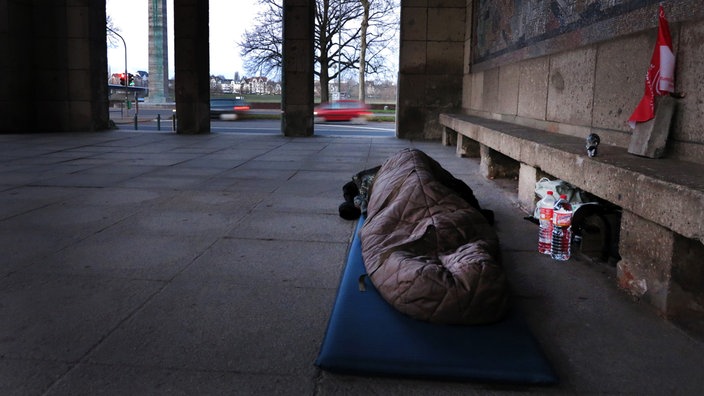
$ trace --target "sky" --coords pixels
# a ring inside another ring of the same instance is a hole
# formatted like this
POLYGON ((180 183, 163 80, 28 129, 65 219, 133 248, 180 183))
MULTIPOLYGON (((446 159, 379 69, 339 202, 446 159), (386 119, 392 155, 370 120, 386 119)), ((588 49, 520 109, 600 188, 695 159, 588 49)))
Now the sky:
MULTIPOLYGON (((210 0, 210 72, 214 75, 221 75, 233 79, 235 72, 245 75, 237 44, 246 29, 251 29, 253 21, 260 6, 254 1, 210 0)), ((106 0, 106 13, 112 20, 119 33, 125 40, 127 48, 127 71, 133 73, 139 70, 148 71, 148 0, 106 0)), ((125 70, 125 55, 123 42, 118 39, 119 45, 115 48, 108 47, 108 66, 111 73, 116 73, 125 70)), ((173 24, 173 0, 167 0, 167 9, 169 44, 169 77, 173 77, 174 73, 173 24)))

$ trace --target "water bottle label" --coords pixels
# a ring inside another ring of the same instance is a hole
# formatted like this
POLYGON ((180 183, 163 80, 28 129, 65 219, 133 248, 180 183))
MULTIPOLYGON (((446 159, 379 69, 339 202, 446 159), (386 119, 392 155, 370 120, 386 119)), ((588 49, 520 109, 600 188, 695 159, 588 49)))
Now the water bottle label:
POLYGON ((542 220, 551 221, 553 216, 553 209, 551 208, 540 208, 539 213, 540 220, 542 220))
POLYGON ((571 221, 572 213, 571 211, 567 211, 557 210, 559 211, 554 211, 553 216, 553 224, 556 226, 562 227, 566 227, 571 225, 571 221))

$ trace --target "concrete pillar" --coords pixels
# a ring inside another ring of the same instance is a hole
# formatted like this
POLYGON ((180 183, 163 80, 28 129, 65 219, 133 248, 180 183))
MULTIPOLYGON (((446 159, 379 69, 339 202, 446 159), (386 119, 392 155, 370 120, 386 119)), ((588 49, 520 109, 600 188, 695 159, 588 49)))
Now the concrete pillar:
POLYGON ((175 79, 175 94, 177 121, 177 134, 205 134, 210 133, 209 102, 209 0, 174 0, 175 79))
POLYGON ((536 183, 539 179, 539 170, 532 166, 522 163, 521 162, 519 171, 518 190, 518 202, 520 207, 527 213, 533 213, 537 201, 535 191, 535 187, 536 183))
POLYGON ((704 269, 700 258, 704 256, 704 245, 697 241, 683 237, 666 228, 642 218, 624 209, 622 216, 619 246, 619 252, 622 258, 617 265, 617 276, 619 286, 634 296, 646 300, 665 316, 672 319, 681 318, 691 318, 693 314, 702 317, 704 313, 704 269))
MULTIPOLYGON (((456 146, 457 142, 457 138, 459 134, 455 131, 448 127, 444 127, 444 128, 441 141, 442 145, 447 146, 456 146)), ((459 152, 457 156, 460 156, 459 152)))
POLYGON ((105 0, 86 2, 58 2, 46 0, 38 0, 31 2, 6 1, 0 3, 0 52, 0 72, 3 76, 0 91, 0 132, 41 132, 94 131, 107 129, 109 120, 107 105, 107 57, 105 19, 105 0))
POLYGON ((465 14, 467 9, 465 1, 460 0, 441 2, 429 2, 403 1, 401 7, 397 123, 397 136, 406 139, 440 139, 443 131, 438 119, 439 113, 458 111, 461 105, 463 82, 465 32, 468 28, 466 24, 465 14))
POLYGON ((462 157, 475 158, 479 158, 481 154, 480 151, 480 144, 476 141, 460 134, 457 134, 457 141, 456 152, 457 156, 462 157))
POLYGON ((500 178, 514 178, 519 176, 519 171, 520 163, 517 161, 481 143, 480 148, 480 174, 489 179, 500 178))
POLYGON ((312 136, 314 132, 313 119, 313 85, 314 67, 313 63, 314 45, 314 20, 315 0, 283 0, 283 59, 282 82, 282 133, 286 136, 312 136))
POLYGON ((528 213, 533 213, 538 199, 539 199, 535 192, 536 183, 543 178, 546 177, 551 180, 555 180, 555 177, 546 173, 540 169, 524 163, 520 163, 520 166, 518 178, 518 202, 520 207, 528 213))
MULTIPOLYGON (((55 64, 60 69, 66 67, 67 89, 67 103, 69 115, 67 124, 63 125, 61 130, 95 131, 107 129, 109 120, 108 110, 105 105, 107 96, 107 86, 106 82, 107 60, 105 17, 105 1, 93 2, 66 2, 66 33, 67 65, 55 64)), ((43 124, 43 130, 55 130, 53 125, 43 124)), ((43 24, 43 20, 36 20, 35 24, 43 24)), ((44 117, 40 109, 37 117, 44 117)), ((38 92, 44 88, 37 86, 38 92)), ((39 54, 43 60, 45 54, 39 54)))
POLYGON ((166 0, 149 0, 148 10, 149 42, 149 82, 148 86, 149 90, 149 95, 147 99, 148 103, 164 103, 168 101, 168 47, 167 24, 167 13, 166 0))

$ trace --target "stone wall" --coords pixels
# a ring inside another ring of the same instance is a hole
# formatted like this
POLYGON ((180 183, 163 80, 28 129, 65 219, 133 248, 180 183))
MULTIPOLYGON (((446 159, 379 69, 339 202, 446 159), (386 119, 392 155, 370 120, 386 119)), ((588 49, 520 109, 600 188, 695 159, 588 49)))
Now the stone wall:
MULTIPOLYGON (((644 78, 657 36, 657 4, 651 4, 619 15, 615 21, 602 21, 598 26, 612 28, 598 35, 590 34, 596 28, 591 25, 561 36, 553 36, 541 42, 509 52, 504 51, 492 58, 485 55, 480 62, 473 62, 471 55, 478 33, 470 31, 465 38, 467 64, 462 101, 463 110, 467 113, 506 120, 551 131, 582 137, 594 132, 600 134, 602 142, 628 148, 632 132, 626 121, 641 98, 644 90, 644 78)), ((704 14, 701 1, 669 1, 664 8, 669 21, 677 61, 676 72, 676 89, 687 96, 679 100, 665 156, 700 163, 704 161, 704 78, 701 72, 704 61, 704 14)))
MULTIPOLYGON (((462 111, 468 114, 500 120, 582 138, 593 132, 599 133, 602 143, 628 148, 633 133, 626 122, 643 95, 646 74, 657 36, 657 0, 618 0, 599 2, 583 0, 560 1, 538 0, 531 2, 511 1, 467 0, 469 28, 465 37, 465 70, 463 80, 462 111), (545 22, 545 30, 537 32, 517 24, 528 20, 545 22), (588 4, 591 11, 603 10, 603 14, 582 14, 590 18, 579 22, 579 7, 588 4), (521 14, 529 3, 536 8, 530 8, 530 17, 521 14), (549 21, 557 16, 566 17, 553 24, 549 21), (517 32, 532 36, 512 37, 517 32), (566 8, 574 12, 561 14, 566 8)), ((681 322, 704 317, 704 272, 701 265, 701 255, 704 250, 700 235, 685 237, 673 231, 672 222, 657 220, 665 205, 672 207, 674 202, 652 203, 655 213, 637 213, 624 209, 620 229, 619 249, 622 259, 617 266, 618 283, 624 289, 651 304, 664 315, 681 322)), ((676 60, 675 80, 676 90, 686 96, 678 100, 664 157, 691 163, 690 175, 686 167, 657 175, 667 189, 676 188, 668 183, 682 174, 701 179, 696 171, 704 162, 704 32, 704 3, 699 0, 674 0, 663 3, 670 26, 676 60)), ((521 164, 519 188, 531 195, 533 184, 542 170, 521 164)), ((626 185, 642 186, 642 180, 620 180, 618 175, 612 175, 609 188, 623 189, 626 185)), ((650 186, 640 199, 656 201, 659 193, 650 186)), ((578 175, 573 183, 584 185, 578 175)), ((523 200, 530 202, 534 197, 524 195, 523 200)), ((692 222, 687 217, 677 221, 692 222)))

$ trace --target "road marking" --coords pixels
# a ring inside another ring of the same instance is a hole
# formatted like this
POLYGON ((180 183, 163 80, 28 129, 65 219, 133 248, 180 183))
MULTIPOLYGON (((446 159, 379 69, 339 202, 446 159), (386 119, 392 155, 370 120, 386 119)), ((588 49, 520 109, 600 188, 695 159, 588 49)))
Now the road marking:
POLYGON ((345 129, 349 128, 350 129, 356 129, 377 130, 382 131, 393 132, 395 129, 395 125, 394 128, 383 128, 375 127, 363 126, 345 125, 341 125, 327 124, 326 122, 325 126, 336 127, 345 129))

